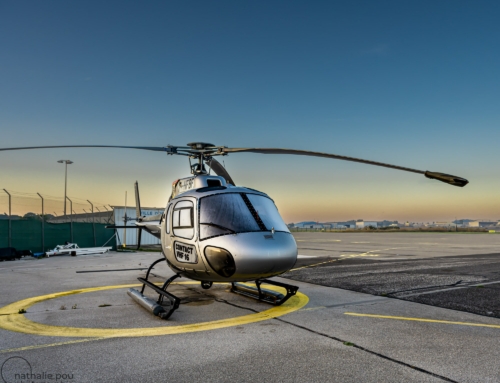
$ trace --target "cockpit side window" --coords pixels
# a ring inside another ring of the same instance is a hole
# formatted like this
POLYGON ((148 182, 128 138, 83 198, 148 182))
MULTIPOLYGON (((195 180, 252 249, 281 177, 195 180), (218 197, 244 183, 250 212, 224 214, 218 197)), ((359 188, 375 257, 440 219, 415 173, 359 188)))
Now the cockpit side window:
POLYGON ((175 236, 177 236, 188 239, 192 239, 194 235, 194 213, 193 202, 184 200, 186 201, 179 201, 174 207, 172 214, 172 222, 173 232, 175 236))

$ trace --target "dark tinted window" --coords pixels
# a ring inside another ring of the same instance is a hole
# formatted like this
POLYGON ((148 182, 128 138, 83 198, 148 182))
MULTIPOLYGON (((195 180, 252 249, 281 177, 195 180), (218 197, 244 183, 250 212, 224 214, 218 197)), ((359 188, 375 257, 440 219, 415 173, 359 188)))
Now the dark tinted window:
POLYGON ((206 197, 200 199, 200 239, 205 239, 214 236, 242 232, 260 231, 259 226, 249 210, 240 194, 235 193, 227 194, 219 194, 206 197))

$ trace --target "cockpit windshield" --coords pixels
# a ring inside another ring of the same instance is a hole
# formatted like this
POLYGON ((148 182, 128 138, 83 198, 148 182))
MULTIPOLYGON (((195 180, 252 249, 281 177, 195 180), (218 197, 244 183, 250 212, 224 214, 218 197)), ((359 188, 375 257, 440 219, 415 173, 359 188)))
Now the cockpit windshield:
POLYGON ((277 231, 289 232, 288 228, 280 216, 276 207, 271 199, 260 195, 241 193, 223 193, 200 198, 200 240, 222 235, 248 232, 269 231, 273 228, 277 231))

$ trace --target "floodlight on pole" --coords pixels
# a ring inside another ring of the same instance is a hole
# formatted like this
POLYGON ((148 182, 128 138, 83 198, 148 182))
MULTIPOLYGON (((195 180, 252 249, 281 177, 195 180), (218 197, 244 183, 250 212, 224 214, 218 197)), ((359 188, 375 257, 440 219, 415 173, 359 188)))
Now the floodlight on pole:
POLYGON ((70 160, 59 160, 58 163, 64 163, 65 165, 65 181, 64 200, 64 216, 66 216, 66 208, 67 190, 67 165, 74 163, 70 160))

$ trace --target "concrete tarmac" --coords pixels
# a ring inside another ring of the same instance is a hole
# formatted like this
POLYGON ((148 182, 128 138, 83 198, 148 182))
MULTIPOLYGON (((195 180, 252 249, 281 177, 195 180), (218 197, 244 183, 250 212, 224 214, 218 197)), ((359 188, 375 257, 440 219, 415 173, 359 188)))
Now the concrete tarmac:
MULTIPOLYGON (((0 263, 0 330, 0 359, 3 380, 10 382, 31 381, 35 382, 50 381, 48 374, 59 375, 59 382, 194 382, 252 382, 257 381, 280 382, 500 382, 500 318, 397 299, 390 296, 319 285, 313 280, 306 282, 281 278, 276 279, 298 285, 303 296, 292 298, 275 313, 271 306, 229 292, 227 285, 219 284, 206 291, 197 284, 175 284, 170 291, 182 299, 181 306, 168 321, 162 321, 137 305, 126 294, 128 287, 84 291, 88 288, 137 284, 137 277, 145 274, 144 268, 160 257, 160 253, 110 253, 102 256, 56 257, 39 260, 27 259, 0 263), (13 310, 15 302, 58 292, 68 292, 49 299, 32 300, 23 315, 13 310), (21 374, 30 372, 39 375, 23 380, 21 374), (172 331, 166 335, 153 335, 172 331)), ((445 257, 458 266, 460 257, 475 254, 494 254, 500 236, 481 235, 437 241, 439 237, 403 237, 401 233, 360 235, 322 233, 305 235, 298 238, 300 259, 295 268, 306 267, 290 273, 298 274, 332 267, 345 261, 331 261, 348 257, 350 263, 366 257, 349 255, 356 254, 379 254, 369 258, 370 263, 434 259, 445 257), (416 249, 402 251, 382 250, 394 247, 408 247, 416 249), (422 242, 438 243, 434 250, 423 247, 422 242)), ((162 265, 155 268, 156 281, 160 282, 173 273, 162 265)), ((367 270, 347 270, 351 280, 362 279, 367 270)), ((406 287, 404 277, 393 280, 395 290, 406 287)), ((491 272, 495 262, 486 257, 483 261, 491 272)), ((487 279, 492 282, 495 275, 493 270, 487 279)), ((423 264, 414 268, 426 272, 423 264)), ((379 279, 390 273, 385 270, 379 279)))
POLYGON ((415 233, 323 233, 294 233, 299 247, 299 254, 303 254, 292 271, 283 275, 296 280, 417 302, 500 318, 500 235, 495 234, 415 233))

